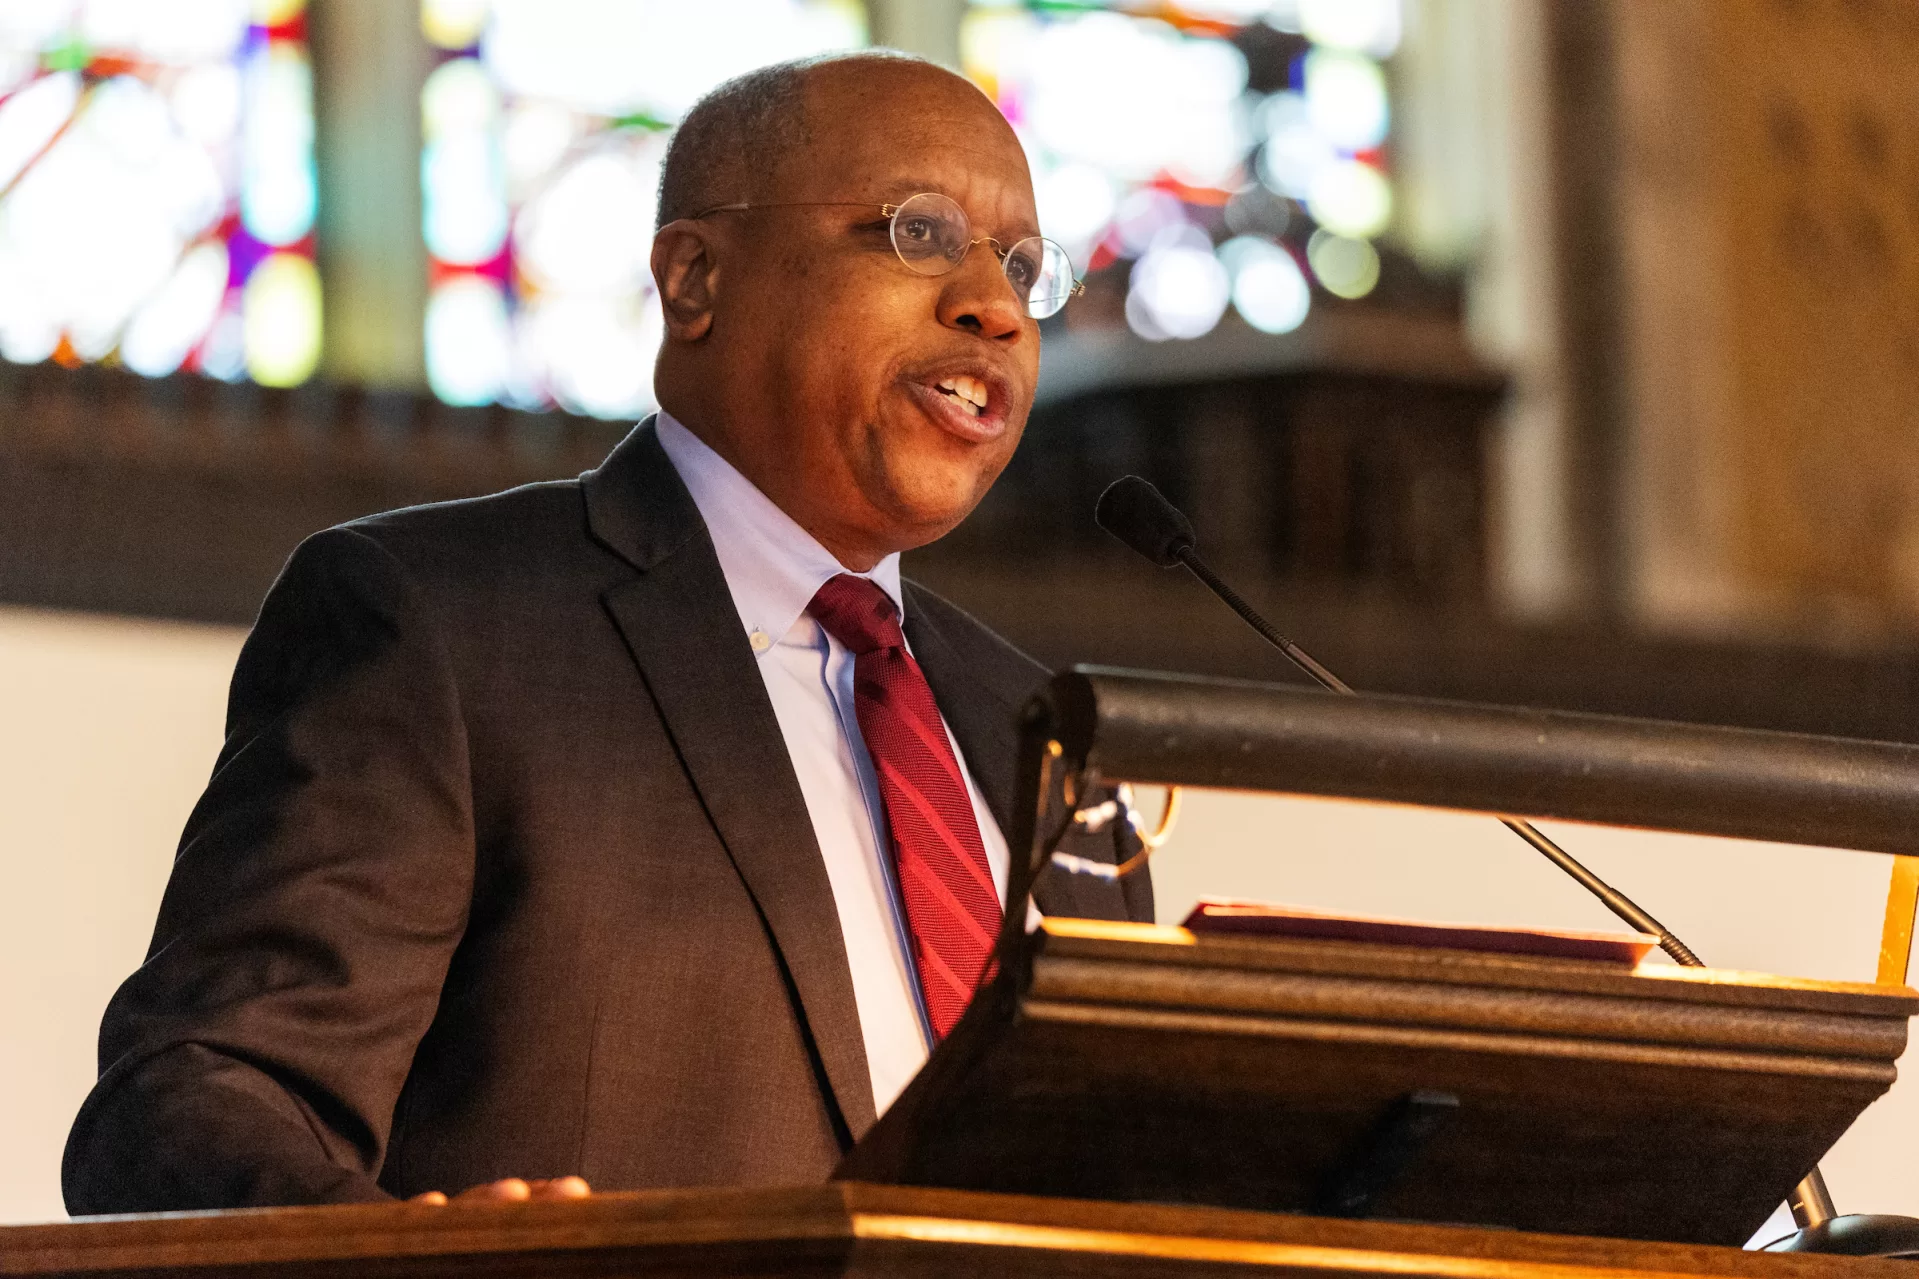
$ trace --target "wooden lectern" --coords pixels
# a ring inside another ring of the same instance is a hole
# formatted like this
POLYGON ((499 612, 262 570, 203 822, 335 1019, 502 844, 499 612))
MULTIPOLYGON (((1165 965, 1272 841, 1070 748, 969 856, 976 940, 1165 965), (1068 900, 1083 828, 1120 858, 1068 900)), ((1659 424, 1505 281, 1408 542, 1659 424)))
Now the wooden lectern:
POLYGON ((1688 1279, 1700 1275, 1751 1279, 1908 1279, 1912 1269, 1902 1261, 1752 1253, 1729 1249, 1176 1207, 1103 1203, 837 1183, 793 1189, 626 1193, 564 1203, 433 1208, 404 1204, 306 1208, 118 1219, 0 1228, 0 1276, 39 1279, 624 1279, 630 1277, 820 1279, 831 1276, 1020 1279, 1071 1275, 1079 1279, 1221 1279, 1258 1274, 1446 1279, 1688 1279))
POLYGON ((1904 986, 1919 852, 1919 748, 1398 699, 1342 698, 1290 688, 1081 669, 1058 678, 1024 722, 1021 809, 997 973, 922 1072, 824 1187, 613 1194, 573 1203, 438 1208, 401 1204, 112 1219, 0 1229, 0 1275, 297 1279, 672 1275, 940 1275, 1221 1276, 1261 1269, 1288 1274, 1577 1279, 1726 1275, 1786 1278, 1912 1274, 1902 1261, 1737 1250, 1826 1149, 1891 1081, 1919 995, 1904 986), (1339 796, 1810 843, 1900 854, 1878 985, 1343 942, 1199 937, 1180 929, 1051 920, 1029 933, 1024 902, 1089 787, 1120 780, 1339 796))
POLYGON ((1055 920, 1028 934, 1022 894, 1042 872, 1080 793, 1119 780, 1339 796, 1919 853, 1919 748, 1404 699, 1339 697, 1302 689, 1083 668, 1060 677, 1028 713, 1023 744, 1026 787, 1000 972, 926 1068, 845 1162, 840 1175, 863 1180, 1085 1198, 1186 1203, 1727 1245, 1745 1242, 1864 1109, 1890 1086, 1919 997, 1902 983, 1913 906, 1894 901, 1907 926, 1888 985, 1825 983, 1737 973, 1320 941, 1198 937, 1182 930, 1055 920))

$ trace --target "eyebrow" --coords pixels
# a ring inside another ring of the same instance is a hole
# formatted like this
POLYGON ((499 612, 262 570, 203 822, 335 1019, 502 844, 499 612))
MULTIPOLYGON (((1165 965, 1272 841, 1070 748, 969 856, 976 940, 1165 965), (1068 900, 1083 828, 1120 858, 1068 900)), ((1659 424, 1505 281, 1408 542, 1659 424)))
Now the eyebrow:
MULTIPOLYGON (((884 203, 896 205, 917 194, 930 193, 939 194, 960 203, 943 185, 930 179, 907 177, 888 182, 881 188, 889 193, 884 203)), ((1016 227, 1013 233, 1001 238, 1008 245, 1026 237, 1043 235, 1042 230, 1035 224, 1025 228, 1016 227)))

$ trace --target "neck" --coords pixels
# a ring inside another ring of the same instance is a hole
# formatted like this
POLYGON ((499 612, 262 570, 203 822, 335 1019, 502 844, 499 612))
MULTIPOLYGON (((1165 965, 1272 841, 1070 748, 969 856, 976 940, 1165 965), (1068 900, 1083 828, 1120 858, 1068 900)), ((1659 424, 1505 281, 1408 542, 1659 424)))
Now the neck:
POLYGON ((684 406, 693 411, 684 414, 680 405, 662 405, 665 411, 736 470, 823 547, 834 559, 851 572, 867 574, 898 548, 883 545, 841 520, 829 519, 805 499, 805 490, 784 483, 792 474, 761 465, 765 450, 751 447, 716 425, 721 417, 700 412, 696 406, 684 406))

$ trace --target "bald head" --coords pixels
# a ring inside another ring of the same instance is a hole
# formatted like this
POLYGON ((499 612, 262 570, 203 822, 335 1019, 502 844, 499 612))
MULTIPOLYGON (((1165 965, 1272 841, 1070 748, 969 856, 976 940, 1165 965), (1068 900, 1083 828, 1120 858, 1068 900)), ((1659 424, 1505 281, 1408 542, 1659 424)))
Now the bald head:
POLYGON ((868 96, 859 90, 911 84, 918 93, 950 98, 1005 127, 988 98, 968 81, 915 55, 883 49, 821 55, 770 65, 725 82, 700 99, 679 124, 669 144, 661 175, 656 228, 726 203, 766 198, 784 164, 805 154, 818 134, 848 128, 872 129, 877 121, 844 112, 851 100, 868 96))

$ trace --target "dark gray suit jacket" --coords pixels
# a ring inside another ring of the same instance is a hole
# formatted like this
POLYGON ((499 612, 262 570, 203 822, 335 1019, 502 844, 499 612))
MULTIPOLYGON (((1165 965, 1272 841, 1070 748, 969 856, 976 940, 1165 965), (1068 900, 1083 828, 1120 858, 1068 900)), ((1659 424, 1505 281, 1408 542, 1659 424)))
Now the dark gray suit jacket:
MULTIPOLYGON (((829 882, 779 729, 700 516, 646 424, 581 479, 373 517, 318 534, 299 547, 265 602, 233 676, 225 749, 185 831, 148 960, 111 1001, 101 1033, 101 1076, 70 1134, 63 1171, 67 1205, 76 1214, 375 1199, 516 1176, 584 1175, 599 1189, 821 1180, 875 1116, 854 994, 829 882)), ((907 634, 989 806, 1011 829, 1016 711, 1046 673, 948 602, 908 583, 907 634)), ((1124 889, 1090 877, 1053 879, 1040 903, 1050 914, 1151 918, 1144 876, 1124 889)), ((1079 855, 1113 858, 1112 837, 1080 839, 1079 855)))

